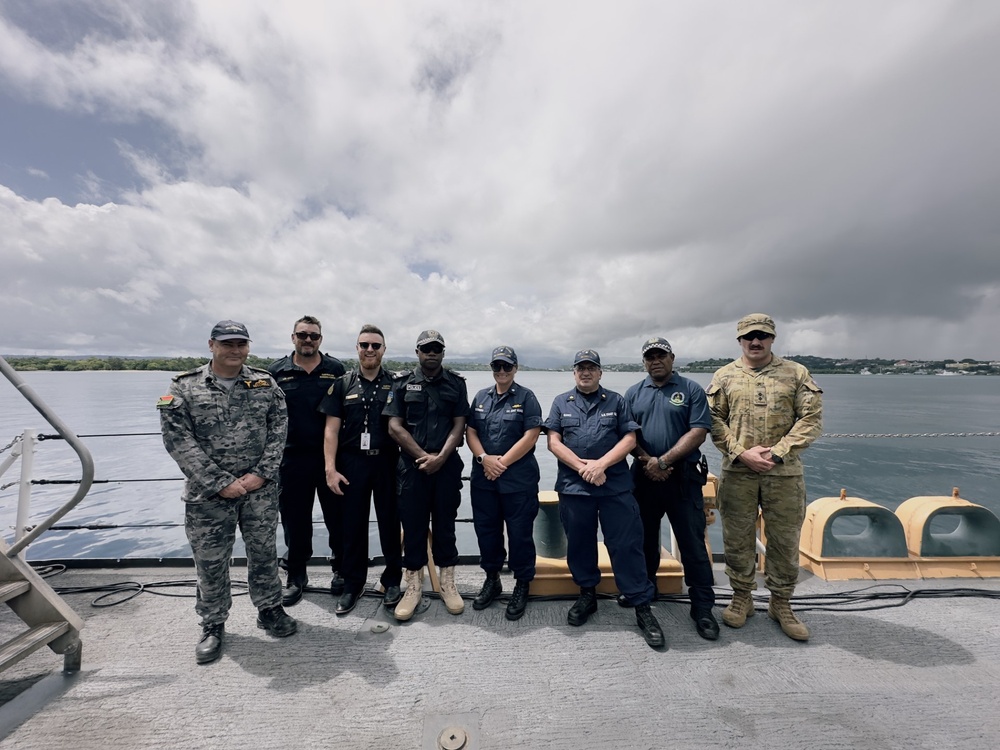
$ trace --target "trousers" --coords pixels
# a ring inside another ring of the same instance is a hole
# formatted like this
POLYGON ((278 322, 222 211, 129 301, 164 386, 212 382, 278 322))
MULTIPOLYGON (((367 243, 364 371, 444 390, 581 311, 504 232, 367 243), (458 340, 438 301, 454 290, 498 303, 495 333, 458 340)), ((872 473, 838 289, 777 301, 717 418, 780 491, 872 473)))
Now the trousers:
POLYGON ((197 575, 197 594, 195 607, 204 627, 225 622, 232 604, 230 565, 237 527, 241 533, 246 550, 248 587, 251 600, 259 610, 281 605, 281 584, 278 574, 275 534, 277 522, 277 489, 274 483, 267 483, 263 487, 240 498, 227 499, 216 496, 208 501, 185 504, 185 531, 191 547, 197 575))

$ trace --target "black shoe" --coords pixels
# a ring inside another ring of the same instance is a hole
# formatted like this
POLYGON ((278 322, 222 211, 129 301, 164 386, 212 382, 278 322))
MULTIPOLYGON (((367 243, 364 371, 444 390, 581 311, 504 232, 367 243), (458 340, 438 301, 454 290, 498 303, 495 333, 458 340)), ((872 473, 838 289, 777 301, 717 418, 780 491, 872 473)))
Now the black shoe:
POLYGON ((206 664, 214 661, 220 657, 221 653, 225 628, 224 623, 218 623, 216 624, 204 626, 201 638, 195 649, 196 661, 199 664, 206 664))
POLYGON ((512 621, 520 619, 523 615, 527 605, 530 586, 530 581, 517 580, 515 586, 508 602, 505 615, 506 619, 512 621))
POLYGON ((623 593, 619 593, 616 599, 617 603, 620 607, 627 608, 632 608, 633 605, 623 593))
POLYGON ((473 601, 473 610, 483 610, 502 593, 502 583, 498 573, 488 573, 480 591, 473 601))
POLYGON ((363 592, 354 592, 346 590, 339 599, 335 612, 338 615, 346 614, 353 610, 357 604, 363 592))
POLYGON ((665 645, 665 638, 662 630, 658 622, 652 612, 649 604, 640 605, 635 608, 637 625, 642 629, 644 637, 648 645, 655 648, 661 647, 665 645))
POLYGON ((389 609, 393 609, 398 604, 402 597, 402 592, 399 585, 394 585, 386 588, 383 598, 383 605, 389 609))
POLYGON ((278 606, 260 610, 256 623, 258 628, 264 629, 273 636, 280 637, 286 637, 295 633, 297 629, 297 622, 285 612, 281 606, 278 606))
POLYGON ((692 609, 690 615, 695 622, 697 632, 702 638, 713 641, 719 639, 720 630, 718 622, 710 608, 701 608, 699 609, 692 609))
POLYGON ((293 606, 299 602, 302 598, 304 589, 307 583, 307 579, 303 577, 289 577, 284 591, 282 597, 282 606, 293 606))
POLYGON ((338 571, 334 571, 330 586, 331 595, 338 597, 344 593, 345 587, 345 580, 338 571))
POLYGON ((596 591, 595 587, 588 587, 580 589, 580 594, 577 600, 568 612, 567 620, 570 625, 577 626, 583 625, 587 620, 590 615, 597 612, 597 606, 596 591))

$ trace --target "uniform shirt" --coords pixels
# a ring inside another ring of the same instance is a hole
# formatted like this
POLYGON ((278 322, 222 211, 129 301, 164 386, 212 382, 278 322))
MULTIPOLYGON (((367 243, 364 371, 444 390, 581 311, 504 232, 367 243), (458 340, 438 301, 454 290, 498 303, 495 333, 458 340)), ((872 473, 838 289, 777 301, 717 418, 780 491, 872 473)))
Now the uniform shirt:
POLYGON ((293 361, 294 353, 272 362, 268 369, 284 392, 287 403, 289 422, 286 448, 302 451, 322 451, 325 416, 317 411, 318 406, 335 379, 345 374, 345 367, 338 359, 321 353, 321 362, 309 373, 293 361))
MULTIPOLYGON (((428 453, 438 453, 442 449, 453 426, 453 420, 457 418, 468 418, 469 406, 465 379, 449 370, 443 368, 437 377, 429 380, 419 368, 394 381, 390 399, 382 413, 387 417, 401 417, 408 431, 419 446, 428 453)), ((411 459, 404 451, 404 457, 411 459)))
MULTIPOLYGON (((626 390, 625 397, 634 419, 641 427, 637 438, 639 446, 648 454, 655 457, 661 456, 674 446, 681 437, 693 428, 699 427, 711 431, 712 422, 705 391, 699 384, 672 371, 670 377, 663 386, 657 387, 650 376, 626 390)), ((700 450, 696 449, 685 457, 688 462, 697 463, 701 456, 700 450)))
MULTIPOLYGON (((543 425, 543 430, 559 433, 564 444, 581 459, 599 459, 607 453, 626 435, 637 430, 639 426, 632 418, 628 405, 620 394, 601 388, 589 399, 576 388, 558 396, 553 401, 548 418, 543 425)), ((626 460, 624 459, 607 469, 605 484, 598 487, 586 481, 563 462, 559 461, 555 490, 560 493, 594 495, 614 495, 633 490, 633 483, 626 460)))
MULTIPOLYGON (((485 452, 489 455, 504 455, 529 430, 542 426, 542 416, 540 404, 532 391, 519 385, 515 381, 504 394, 497 394, 495 386, 479 391, 473 401, 468 425, 475 430, 485 452)), ((537 490, 540 474, 533 446, 530 451, 509 467, 494 482, 486 478, 482 465, 477 462, 473 463, 471 473, 471 486, 507 493, 529 490, 537 490)))
POLYGON ((202 367, 173 377, 167 397, 161 397, 157 405, 165 447, 186 477, 184 501, 201 502, 213 497, 241 476, 249 473, 277 482, 286 435, 287 419, 284 395, 267 371, 243 366, 238 379, 229 391, 219 384, 208 363, 202 367))
POLYGON ((326 415, 341 418, 341 424, 338 442, 338 451, 361 451, 361 434, 366 431, 370 434, 369 450, 384 450, 397 448, 388 433, 387 420, 383 418, 383 410, 391 395, 392 375, 381 367, 376 378, 370 381, 363 377, 358 370, 352 370, 334 382, 320 403, 319 411, 326 415))
POLYGON ((757 370, 748 367, 739 359, 719 369, 715 374, 707 391, 712 417, 712 439, 723 455, 723 470, 746 472, 752 471, 736 460, 744 450, 757 446, 770 446, 773 455, 783 460, 767 473, 774 476, 792 476, 804 474, 799 454, 822 433, 822 392, 803 365, 775 356, 769 364, 757 370))

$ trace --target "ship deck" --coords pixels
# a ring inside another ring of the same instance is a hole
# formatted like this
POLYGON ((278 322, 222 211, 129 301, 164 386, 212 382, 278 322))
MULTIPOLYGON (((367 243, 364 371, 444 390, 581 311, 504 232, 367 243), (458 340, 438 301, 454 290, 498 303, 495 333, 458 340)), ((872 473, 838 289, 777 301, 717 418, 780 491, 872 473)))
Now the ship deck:
MULTIPOLYGON (((813 633, 809 643, 792 642, 762 610, 740 631, 723 627, 719 642, 698 638, 684 603, 660 601, 653 606, 668 639, 668 650, 652 650, 643 640, 632 613, 606 598, 585 627, 566 625, 567 601, 532 601, 522 621, 506 622, 502 603, 453 617, 436 598, 408 623, 398 623, 369 595, 347 616, 334 615, 335 599, 318 589, 288 611, 300 621, 297 635, 276 640, 255 627, 255 612, 247 596, 235 598, 222 658, 214 664, 198 666, 192 654, 199 632, 192 599, 144 594, 106 609, 90 606, 97 593, 70 593, 67 598, 84 618, 82 671, 69 677, 61 672, 62 658, 44 648, 0 675, 0 737, 4 748, 51 750, 102 748, 459 748, 458 739, 438 743, 442 732, 455 728, 466 734, 465 748, 549 748, 769 748, 852 749, 1000 748, 1000 607, 1000 579, 897 582, 909 590, 980 589, 995 597, 914 598, 903 606, 869 611, 800 611, 813 633)), ((191 579, 191 569, 114 568, 70 570, 49 581, 59 589, 191 579)), ((798 596, 830 596, 872 584, 826 582, 803 571, 798 596)), ((457 577, 460 590, 471 599, 483 579, 478 568, 462 567, 457 577)), ((309 571, 314 585, 327 585, 330 574, 318 568, 309 571)), ((16 627, 5 615, 0 630, 16 627)), ((876 591, 900 590, 882 582, 876 591)), ((192 594, 191 588, 165 591, 192 594)))

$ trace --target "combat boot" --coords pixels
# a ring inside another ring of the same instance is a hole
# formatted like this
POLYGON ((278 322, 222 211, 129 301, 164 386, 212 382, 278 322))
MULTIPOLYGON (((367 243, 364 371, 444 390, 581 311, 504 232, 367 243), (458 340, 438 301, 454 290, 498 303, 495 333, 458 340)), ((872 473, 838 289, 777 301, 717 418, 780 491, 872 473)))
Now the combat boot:
POLYGON ((723 620, 726 625, 733 628, 740 628, 745 625, 747 618, 751 617, 755 614, 754 601, 750 591, 742 590, 734 590, 732 600, 728 606, 723 610, 723 620))
POLYGON ((473 602, 473 608, 478 611, 484 609, 490 605, 503 590, 499 572, 487 573, 485 581, 479 593, 475 598, 473 602))
POLYGON ((596 613, 598 608, 595 587, 581 587, 579 596, 577 600, 567 613, 567 620, 570 625, 577 626, 583 625, 587 620, 590 615, 596 613))
POLYGON ((454 580, 455 568, 452 566, 440 568, 440 595, 449 613, 456 615, 461 614, 464 610, 464 602, 456 587, 454 580))
POLYGON ((791 608, 789 599, 771 594, 768 610, 769 617, 779 623, 782 630, 789 638, 799 641, 807 641, 809 637, 809 629, 795 615, 791 608))
POLYGON ((297 629, 297 622, 285 612, 281 605, 275 607, 260 609, 257 620, 257 627, 265 630, 270 634, 276 637, 287 637, 295 633, 297 629))
POLYGON ((410 620, 421 600, 423 585, 423 569, 416 570, 404 570, 404 579, 406 586, 403 596, 393 611, 397 620, 403 621, 410 620))
POLYGON ((514 621, 523 616, 527 605, 530 586, 530 582, 523 580, 517 580, 514 588, 507 605, 505 615, 506 619, 514 621))
POLYGON ((661 627, 652 612, 649 604, 644 604, 636 607, 635 609, 637 625, 641 628, 645 639, 648 645, 654 648, 658 648, 666 645, 665 638, 661 627))
POLYGON ((203 626, 203 632, 199 642, 195 650, 197 664, 204 664, 212 662, 219 658, 221 654, 225 630, 224 622, 215 624, 203 626))

